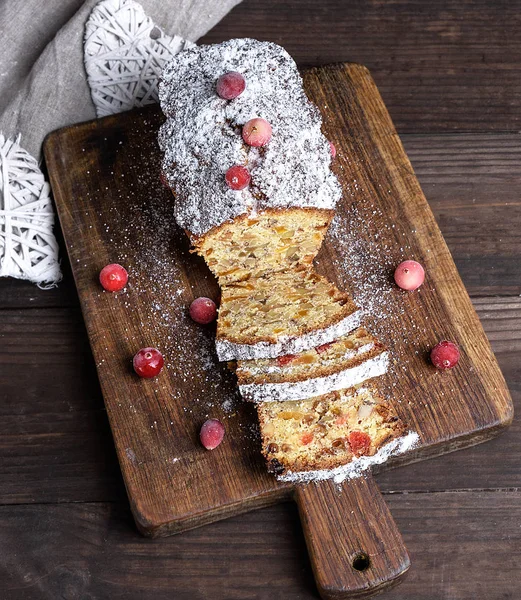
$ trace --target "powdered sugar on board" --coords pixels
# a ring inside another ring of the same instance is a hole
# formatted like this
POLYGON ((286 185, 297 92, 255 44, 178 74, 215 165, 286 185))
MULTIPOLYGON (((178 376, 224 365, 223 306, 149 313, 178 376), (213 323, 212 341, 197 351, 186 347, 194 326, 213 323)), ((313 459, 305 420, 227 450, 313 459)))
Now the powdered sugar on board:
POLYGON ((160 102, 167 119, 160 131, 159 142, 164 154, 163 171, 177 198, 175 213, 178 224, 199 236, 211 228, 246 212, 254 213, 267 207, 299 207, 334 208, 342 193, 336 178, 330 170, 331 154, 329 142, 321 132, 322 119, 318 110, 306 97, 295 62, 283 48, 273 43, 247 39, 234 39, 217 45, 201 46, 181 52, 165 67, 159 89, 160 102), (265 119, 272 125, 272 138, 265 148, 253 148, 244 143, 241 134, 242 125, 256 116, 265 119), (232 101, 221 99, 215 91, 216 80, 229 70, 241 73, 246 81, 246 90, 232 101), (248 166, 253 181, 248 188, 238 191, 230 190, 225 183, 225 172, 235 164, 248 166))
MULTIPOLYGON (((421 304, 435 291, 429 283, 429 275, 427 271, 425 283, 414 292, 399 290, 393 279, 394 270, 399 263, 407 259, 423 260, 414 253, 407 239, 414 235, 414 231, 406 231, 401 223, 394 223, 381 207, 384 203, 375 197, 375 190, 345 173, 344 178, 347 183, 344 189, 345 207, 336 214, 326 236, 329 252, 340 286, 348 289, 363 313, 362 323, 389 348, 391 357, 388 375, 379 384, 379 391, 394 402, 402 402, 403 392, 397 395, 395 390, 399 378, 408 371, 415 361, 425 362, 425 352, 424 339, 431 329, 428 310, 421 310, 421 304)), ((416 379, 422 378, 422 368, 414 370, 416 379)), ((382 195, 390 195, 392 190, 377 190, 382 195)))
MULTIPOLYGON (((146 140, 141 148, 113 142, 118 152, 132 153, 133 159, 127 162, 125 173, 88 170, 85 175, 95 181, 108 177, 115 182, 114 188, 101 188, 94 191, 91 205, 96 206, 96 198, 102 195, 110 195, 112 200, 109 207, 96 215, 100 232, 100 243, 110 248, 110 258, 126 267, 129 274, 129 283, 122 292, 111 294, 111 301, 124 307, 125 311, 135 316, 139 305, 139 325, 137 329, 124 322, 120 324, 124 334, 123 341, 128 343, 136 351, 145 346, 157 347, 163 354, 168 375, 159 377, 154 385, 174 402, 190 417, 192 413, 209 417, 215 416, 216 405, 230 415, 236 409, 239 397, 233 376, 224 365, 219 363, 215 350, 215 333, 212 326, 200 326, 189 318, 188 308, 192 300, 204 290, 215 285, 210 272, 202 274, 194 281, 186 279, 184 264, 200 260, 189 254, 189 244, 185 234, 176 224, 172 216, 173 197, 161 184, 159 176, 159 152, 146 140)), ((111 364, 112 357, 103 357, 97 364, 99 370, 111 364)), ((75 269, 92 267, 91 259, 83 264, 77 264, 75 269)), ((90 221, 94 215, 85 213, 85 220, 90 221)), ((157 130, 154 120, 150 125, 150 130, 157 130)), ((98 288, 99 296, 108 293, 98 288)), ((159 424, 152 423, 150 428, 155 429, 159 424)))

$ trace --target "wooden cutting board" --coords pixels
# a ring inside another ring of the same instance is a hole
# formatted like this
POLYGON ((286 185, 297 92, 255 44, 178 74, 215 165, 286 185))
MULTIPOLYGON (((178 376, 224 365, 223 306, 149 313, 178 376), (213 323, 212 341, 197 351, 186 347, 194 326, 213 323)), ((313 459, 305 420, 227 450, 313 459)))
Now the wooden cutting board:
MULTIPOLYGON (((239 401, 233 376, 217 361, 213 349, 214 328, 195 325, 187 315, 187 308, 194 297, 204 295, 218 299, 218 287, 202 260, 190 254, 186 236, 172 223, 172 196, 159 182, 160 156, 155 137, 162 118, 157 105, 63 129, 49 135, 45 143, 45 157, 131 506, 139 530, 147 536, 164 536, 293 497, 298 504, 319 592, 326 598, 357 597, 377 591, 397 580, 409 567, 407 552, 371 475, 336 486, 330 483, 295 487, 280 483, 267 473, 260 455, 254 408, 239 401), (166 367, 157 380, 141 380, 131 372, 131 358, 143 346, 157 346, 166 356, 166 367), (97 280, 100 269, 112 261, 127 266, 131 279, 125 292, 116 294, 103 293, 97 280), (199 427, 210 416, 225 422, 226 440, 213 452, 204 450, 198 442, 199 427)), ((325 133, 335 144, 338 154, 333 166, 345 190, 337 218, 317 259, 318 270, 352 293, 359 304, 368 311, 367 324, 390 348, 394 361, 389 375, 378 380, 383 392, 393 403, 399 414, 421 438, 417 447, 377 468, 386 468, 445 453, 490 439, 511 422, 513 411, 510 395, 485 335, 368 69, 356 64, 341 64, 304 71, 306 92, 323 112, 325 133), (394 266, 408 257, 423 263, 428 277, 417 293, 402 292, 391 283, 394 266), (429 349, 441 339, 457 340, 463 352, 459 365, 451 372, 438 373, 427 360, 429 349)))

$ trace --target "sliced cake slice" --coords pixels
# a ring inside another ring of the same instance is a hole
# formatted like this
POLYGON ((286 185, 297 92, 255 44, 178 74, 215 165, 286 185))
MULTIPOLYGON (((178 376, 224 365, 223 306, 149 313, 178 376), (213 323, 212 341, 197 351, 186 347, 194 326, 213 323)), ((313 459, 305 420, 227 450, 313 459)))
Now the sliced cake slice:
POLYGON ((269 273, 290 270, 308 270, 321 245, 329 224, 334 214, 333 210, 301 207, 303 208, 268 209, 255 215, 245 214, 235 218, 233 222, 226 222, 212 229, 203 236, 191 236, 195 252, 203 257, 210 269, 218 279, 221 286, 262 277, 269 273))
POLYGON ((255 402, 287 401, 304 399, 351 387, 368 379, 384 374, 388 367, 389 357, 385 346, 361 326, 354 331, 332 342, 305 351, 296 355, 291 354, 272 359, 261 359, 245 361, 238 361, 236 372, 240 391, 244 399, 255 402))
POLYGON ((281 403, 262 403, 257 406, 262 440, 262 451, 268 466, 268 470, 283 479, 301 479, 326 478, 329 471, 337 473, 339 469, 363 457, 373 457, 384 447, 404 434, 407 429, 390 405, 373 390, 366 387, 338 391, 306 400, 281 403))
POLYGON ((319 345, 330 342, 359 326, 362 315, 347 293, 341 291, 326 279, 312 271, 288 271, 268 274, 257 279, 251 279, 223 286, 217 327, 216 342, 217 354, 221 361, 239 359, 272 358, 282 355, 300 352, 319 345))

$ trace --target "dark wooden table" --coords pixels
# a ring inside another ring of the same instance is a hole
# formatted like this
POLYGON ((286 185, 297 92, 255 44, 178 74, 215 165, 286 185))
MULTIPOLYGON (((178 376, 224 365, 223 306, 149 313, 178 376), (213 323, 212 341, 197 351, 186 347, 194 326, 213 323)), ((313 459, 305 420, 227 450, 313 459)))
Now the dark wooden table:
MULTIPOLYGON (((128 507, 93 362, 67 260, 63 257, 65 280, 57 289, 44 292, 27 283, 3 279, 0 289, 0 600, 66 599, 185 600, 298 600, 317 597, 295 506, 285 504, 244 515, 171 538, 151 541, 137 535, 128 507)), ((347 60, 366 64, 376 80, 498 358, 517 406, 521 408, 521 75, 521 1, 395 0, 305 0, 285 2, 245 0, 203 40, 210 43, 244 35, 282 43, 302 66, 347 60)), ((413 566, 406 582, 382 597, 399 600, 492 600, 521 598, 521 425, 517 417, 509 431, 490 443, 384 474, 377 479, 410 551, 413 566)))

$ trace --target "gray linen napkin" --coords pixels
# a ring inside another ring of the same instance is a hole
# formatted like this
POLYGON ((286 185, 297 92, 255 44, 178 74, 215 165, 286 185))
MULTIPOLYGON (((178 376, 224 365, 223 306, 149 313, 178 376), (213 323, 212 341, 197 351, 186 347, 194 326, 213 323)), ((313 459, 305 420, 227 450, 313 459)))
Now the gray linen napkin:
MULTIPOLYGON (((83 40, 85 23, 98 0, 88 0, 84 2, 77 0, 0 0, 0 131, 11 137, 22 134, 21 144, 33 157, 40 158, 42 141, 47 133, 62 126, 91 119, 96 116, 83 64, 83 40)), ((167 34, 175 34, 195 42, 225 16, 240 0, 138 0, 146 12, 167 34)))

